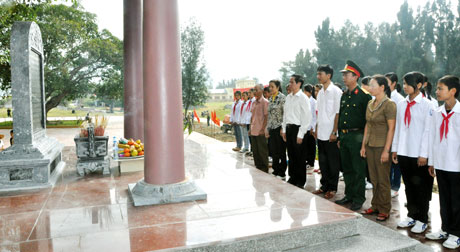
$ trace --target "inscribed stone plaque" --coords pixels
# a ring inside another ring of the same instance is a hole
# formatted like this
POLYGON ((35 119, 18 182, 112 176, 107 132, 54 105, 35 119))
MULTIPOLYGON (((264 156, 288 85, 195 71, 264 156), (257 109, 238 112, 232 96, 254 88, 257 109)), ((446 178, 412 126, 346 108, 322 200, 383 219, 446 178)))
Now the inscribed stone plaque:
POLYGON ((33 132, 35 133, 45 128, 44 123, 43 112, 43 102, 42 77, 41 55, 34 50, 30 50, 29 62, 30 66, 30 83, 31 87, 32 109, 33 113, 32 114, 32 120, 33 132))

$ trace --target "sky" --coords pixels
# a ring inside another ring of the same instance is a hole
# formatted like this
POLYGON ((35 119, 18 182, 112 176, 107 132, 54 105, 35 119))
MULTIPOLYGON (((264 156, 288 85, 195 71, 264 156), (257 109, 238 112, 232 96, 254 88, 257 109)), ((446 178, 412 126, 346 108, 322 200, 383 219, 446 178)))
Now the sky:
MULTIPOLYGON (((205 34, 205 45, 203 56, 211 78, 211 83, 215 86, 222 80, 238 79, 248 77, 257 77, 261 83, 267 84, 270 79, 280 78, 279 70, 283 62, 292 60, 300 49, 312 49, 316 48, 314 32, 328 16, 333 27, 339 29, 348 18, 354 24, 362 26, 368 22, 379 24, 383 22, 388 22, 392 23, 396 21, 398 10, 405 0, 320 0, 316 1, 310 0, 178 0, 179 6, 179 18, 181 25, 186 25, 187 21, 193 17, 200 23, 205 34)), ((119 38, 123 39, 123 0, 82 0, 81 3, 86 10, 97 15, 99 27, 107 29, 119 38)), ((428 0, 407 0, 410 5, 415 11, 419 5, 424 5, 428 0)))

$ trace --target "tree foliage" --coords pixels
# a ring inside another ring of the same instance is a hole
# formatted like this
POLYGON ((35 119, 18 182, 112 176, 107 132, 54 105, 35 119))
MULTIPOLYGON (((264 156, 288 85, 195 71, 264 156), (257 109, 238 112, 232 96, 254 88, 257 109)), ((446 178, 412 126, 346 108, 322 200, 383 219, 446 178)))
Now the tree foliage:
POLYGON ((235 88, 236 86, 237 79, 231 79, 227 81, 225 80, 221 80, 223 81, 219 82, 216 88, 218 89, 231 88, 235 88))
MULTIPOLYGON (((33 5, 18 4, 18 3, 0 5, 2 35, 0 39, 0 63, 3 67, 10 69, 9 60, 9 43, 12 24, 16 21, 35 21, 41 29, 44 49, 45 81, 46 112, 57 106, 64 101, 83 97, 94 92, 101 79, 105 84, 110 76, 119 77, 123 65, 122 52, 122 42, 106 30, 99 31, 96 21, 96 15, 86 12, 76 1, 70 6, 53 4, 49 2, 33 5)), ((11 86, 10 70, 0 72, 1 89, 9 90, 11 86)))
POLYGON ((188 22, 185 28, 181 32, 181 50, 182 72, 182 96, 183 104, 186 114, 190 107, 195 106, 203 105, 206 101, 208 97, 206 82, 208 81, 209 75, 203 60, 204 37, 204 33, 200 25, 193 19, 188 22))
MULTIPOLYGON (((307 82, 316 83, 316 68, 318 64, 330 64, 337 72, 344 67, 346 59, 351 59, 359 65, 367 76, 379 73, 395 72, 400 76, 410 71, 420 71, 426 74, 433 84, 439 78, 447 74, 460 75, 460 20, 459 16, 460 10, 460 0, 457 0, 457 13, 453 13, 450 2, 443 0, 433 0, 414 11, 405 1, 401 6, 397 15, 397 21, 393 23, 383 23, 376 25, 369 23, 362 28, 347 21, 338 30, 331 27, 329 18, 325 19, 315 32, 317 49, 310 50, 300 49, 294 60, 283 63, 280 69, 283 82, 288 81, 288 76, 294 73, 303 75, 307 82)), ((342 83, 341 74, 335 74, 333 78, 334 82, 342 83)))

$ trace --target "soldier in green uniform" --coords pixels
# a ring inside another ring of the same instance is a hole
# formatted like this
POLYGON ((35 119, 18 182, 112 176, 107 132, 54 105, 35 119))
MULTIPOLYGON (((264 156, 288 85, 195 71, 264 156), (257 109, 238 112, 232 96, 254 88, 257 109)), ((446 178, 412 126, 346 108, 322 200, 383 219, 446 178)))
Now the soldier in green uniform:
POLYGON ((371 96, 357 85, 358 78, 365 76, 360 68, 353 62, 348 60, 345 67, 342 71, 344 84, 349 88, 341 97, 338 127, 339 131, 339 145, 345 185, 345 197, 335 203, 343 205, 348 203, 352 203, 350 209, 356 211, 360 209, 365 200, 365 189, 366 161, 360 155, 360 147, 362 143, 366 120, 365 115, 368 102, 372 99, 371 96))

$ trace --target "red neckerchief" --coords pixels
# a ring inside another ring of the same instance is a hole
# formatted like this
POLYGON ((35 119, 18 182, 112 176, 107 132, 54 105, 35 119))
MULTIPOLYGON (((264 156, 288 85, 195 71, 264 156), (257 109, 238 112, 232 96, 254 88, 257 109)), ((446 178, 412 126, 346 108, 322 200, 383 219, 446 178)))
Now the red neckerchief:
POLYGON ((251 106, 252 102, 252 98, 249 102, 249 103, 246 110, 249 111, 250 111, 251 106))
POLYGON ((246 103, 246 100, 242 105, 241 107, 240 114, 241 115, 242 115, 244 107, 246 103))
POLYGON ((238 100, 236 101, 235 102, 233 109, 233 115, 235 115, 236 105, 237 107, 238 100))
POLYGON ((447 136, 449 128, 448 129, 449 121, 450 117, 454 114, 453 110, 451 113, 447 115, 447 116, 442 113, 443 119, 440 129, 440 141, 442 142, 444 135, 447 140, 447 136), (445 135, 444 133, 445 131, 445 135))
POLYGON ((412 102, 407 101, 408 104, 407 105, 405 113, 405 119, 404 117, 405 126, 406 124, 408 128, 409 127, 411 120, 411 113, 410 108, 417 103, 415 101, 414 99, 412 102))

